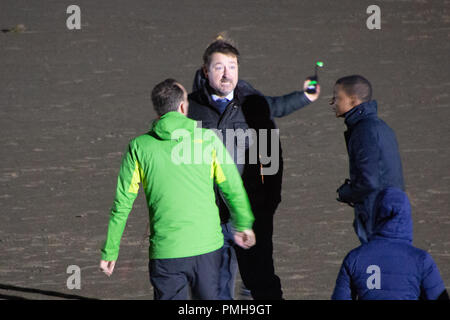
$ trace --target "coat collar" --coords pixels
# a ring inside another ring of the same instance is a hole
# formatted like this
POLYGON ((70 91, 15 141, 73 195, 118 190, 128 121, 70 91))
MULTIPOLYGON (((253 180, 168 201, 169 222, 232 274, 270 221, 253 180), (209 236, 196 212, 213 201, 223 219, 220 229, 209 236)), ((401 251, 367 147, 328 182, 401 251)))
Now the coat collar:
MULTIPOLYGON (((213 104, 213 99, 211 98, 211 94, 213 91, 210 87, 208 82, 201 69, 198 69, 194 77, 193 92, 189 95, 191 99, 201 104, 207 105, 214 109, 213 104)), ((247 82, 239 79, 236 87, 233 92, 233 100, 238 105, 242 103, 247 95, 263 95, 255 89, 247 82)))
POLYGON ((153 122, 151 127, 150 132, 154 134, 163 140, 173 140, 173 133, 177 130, 185 130, 183 131, 178 131, 177 140, 182 132, 182 136, 189 135, 193 132, 197 126, 197 122, 194 120, 188 118, 184 115, 176 111, 172 111, 165 114, 158 119, 153 122))
MULTIPOLYGON (((212 90, 209 85, 206 81, 202 82, 202 86, 199 87, 198 90, 190 94, 189 98, 202 105, 207 106, 212 109, 219 113, 218 109, 214 106, 215 104, 212 95, 213 90, 212 90)), ((241 86, 240 80, 233 92, 233 97, 234 105, 239 105, 243 98, 241 86)))
POLYGON ((366 118, 373 117, 377 117, 377 104, 376 100, 370 100, 370 101, 362 103, 359 105, 353 108, 345 114, 345 124, 350 128, 352 127, 361 120, 366 118))

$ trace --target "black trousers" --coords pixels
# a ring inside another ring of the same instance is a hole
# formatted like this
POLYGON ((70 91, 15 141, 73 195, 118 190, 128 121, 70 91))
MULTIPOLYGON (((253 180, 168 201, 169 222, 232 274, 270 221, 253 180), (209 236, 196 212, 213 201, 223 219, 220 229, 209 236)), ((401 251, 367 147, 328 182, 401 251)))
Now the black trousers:
POLYGON ((150 259, 149 264, 149 269, 150 281, 154 289, 154 300, 188 300, 190 291, 194 300, 218 300, 219 290, 219 272, 221 261, 221 249, 209 253, 196 256, 182 258, 160 259, 150 259))
POLYGON ((244 284, 251 292, 253 299, 258 300, 278 300, 282 299, 282 292, 280 278, 275 274, 273 256, 273 244, 272 240, 273 230, 273 219, 276 208, 271 209, 267 208, 254 209, 255 221, 253 227, 256 238, 256 245, 247 250, 236 246, 236 253, 241 277, 244 284))

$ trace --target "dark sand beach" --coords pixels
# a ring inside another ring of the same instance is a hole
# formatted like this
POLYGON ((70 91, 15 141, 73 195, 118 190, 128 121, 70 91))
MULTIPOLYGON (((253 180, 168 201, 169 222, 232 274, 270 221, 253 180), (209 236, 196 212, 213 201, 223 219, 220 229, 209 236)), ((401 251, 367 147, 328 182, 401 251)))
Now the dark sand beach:
POLYGON ((98 1, 76 0, 81 10, 81 30, 69 30, 66 26, 68 2, 52 0, 43 1, 1 0, 0 6, 0 53, 0 298, 53 299, 81 298, 114 299, 153 299, 148 273, 147 211, 144 194, 139 194, 128 220, 114 274, 109 278, 99 271, 100 249, 104 241, 122 154, 131 138, 146 132, 155 116, 149 96, 154 85, 168 77, 175 78, 189 89, 205 48, 218 32, 225 31, 234 39, 241 53, 240 77, 268 96, 277 96, 301 89, 305 78, 312 74, 315 61, 322 60, 326 65, 319 75, 323 93, 314 104, 278 120, 285 165, 282 201, 275 216, 274 253, 276 270, 281 279, 286 300, 330 299, 341 262, 347 253, 360 244, 352 228, 353 209, 336 201, 336 190, 348 175, 348 160, 343 134, 345 127, 342 119, 336 119, 328 103, 333 93, 334 82, 341 76, 360 73, 371 81, 381 117, 395 130, 400 146, 407 192, 412 203, 414 227, 414 245, 428 251, 436 261, 446 286, 450 286, 450 85, 450 0, 377 1, 381 11, 381 30, 369 30, 366 26, 368 1, 210 1, 98 1), (68 290, 66 283, 70 264, 81 268, 81 289, 68 290), (20 24, 25 27, 18 32, 5 32, 20 24))

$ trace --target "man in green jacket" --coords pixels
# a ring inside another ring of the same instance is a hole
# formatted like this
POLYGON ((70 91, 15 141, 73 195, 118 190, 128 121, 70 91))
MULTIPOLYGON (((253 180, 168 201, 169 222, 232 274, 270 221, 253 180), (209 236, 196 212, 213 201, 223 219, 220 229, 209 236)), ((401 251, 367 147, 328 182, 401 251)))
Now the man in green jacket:
POLYGON ((155 86, 152 92, 152 100, 155 110, 160 118, 154 122, 149 132, 131 140, 122 161, 118 179, 116 195, 111 212, 106 241, 101 251, 102 255, 100 267, 109 277, 112 273, 119 253, 120 241, 133 203, 137 196, 140 182, 142 184, 148 205, 150 222, 149 271, 155 299, 187 299, 190 286, 193 299, 218 299, 219 267, 221 258, 220 249, 223 245, 223 238, 218 209, 215 202, 214 181, 218 184, 230 208, 237 244, 244 248, 249 248, 255 244, 255 237, 252 228, 254 217, 240 176, 233 160, 220 140, 213 131, 197 127, 197 122, 186 117, 189 106, 186 89, 173 79, 168 79, 155 86))

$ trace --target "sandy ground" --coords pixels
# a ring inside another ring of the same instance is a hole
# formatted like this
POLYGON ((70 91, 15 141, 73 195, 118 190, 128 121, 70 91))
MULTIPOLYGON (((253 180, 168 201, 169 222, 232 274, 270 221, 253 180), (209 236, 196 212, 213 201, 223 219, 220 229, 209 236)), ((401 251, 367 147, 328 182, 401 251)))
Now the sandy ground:
POLYGON ((113 276, 109 278, 97 270, 122 153, 130 138, 145 132, 154 116, 149 93, 156 83, 168 77, 174 77, 189 88, 205 47, 217 32, 225 30, 235 39, 242 54, 240 76, 268 95, 282 95, 301 88, 304 78, 312 73, 314 61, 321 58, 326 64, 321 76, 323 94, 315 104, 277 121, 280 128, 285 159, 283 201, 276 215, 274 238, 276 269, 281 278, 286 299, 329 299, 340 264, 348 251, 359 244, 352 228, 352 209, 335 201, 335 190, 348 175, 347 156, 343 137, 344 123, 333 115, 328 104, 334 81, 341 76, 358 73, 371 80, 381 116, 397 133, 402 156, 407 190, 412 203, 416 246, 429 251, 437 263, 446 285, 450 286, 450 120, 450 83, 448 54, 450 50, 450 0, 376 1, 381 8, 381 30, 368 30, 366 9, 373 1, 210 1, 75 1, 81 8, 81 30, 67 30, 66 25, 68 1, 1 0, 0 5, 0 29, 8 29, 22 23, 27 29, 19 33, 0 33, 0 264, 0 294, 2 298, 61 299, 83 297, 106 299, 151 299, 153 294, 148 281, 146 228, 147 212, 143 194, 138 197, 123 237, 120 256, 113 276), (81 289, 69 290, 66 286, 70 264, 81 267, 81 289))

